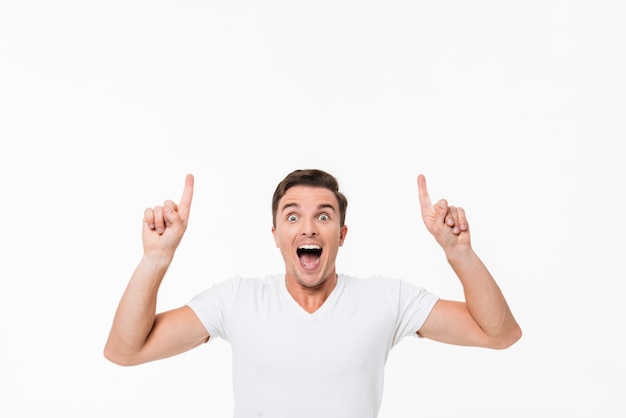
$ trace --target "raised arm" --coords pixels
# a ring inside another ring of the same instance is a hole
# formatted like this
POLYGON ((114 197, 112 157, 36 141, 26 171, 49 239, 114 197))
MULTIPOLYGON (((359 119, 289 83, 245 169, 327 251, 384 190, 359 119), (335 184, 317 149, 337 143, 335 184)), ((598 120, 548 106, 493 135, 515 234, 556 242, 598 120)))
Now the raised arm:
POLYGON ((428 194, 425 177, 418 175, 418 192, 422 216, 425 226, 443 249, 449 262, 462 284, 465 298, 465 302, 444 300, 438 301, 428 318, 418 333, 424 337, 451 344, 502 349, 514 344, 521 336, 521 329, 513 316, 499 287, 486 267, 473 250, 471 246, 469 227, 464 210, 459 207, 449 206, 445 199, 441 199, 433 205, 428 194))
POLYGON ((193 311, 185 306, 156 315, 156 305, 158 289, 187 227, 193 194, 194 178, 190 173, 186 178, 184 190, 178 205, 167 199, 163 205, 145 209, 142 230, 143 256, 131 278, 117 308, 104 352, 105 357, 116 364, 125 365, 135 365, 171 356, 188 350, 208 340, 209 335, 193 311))

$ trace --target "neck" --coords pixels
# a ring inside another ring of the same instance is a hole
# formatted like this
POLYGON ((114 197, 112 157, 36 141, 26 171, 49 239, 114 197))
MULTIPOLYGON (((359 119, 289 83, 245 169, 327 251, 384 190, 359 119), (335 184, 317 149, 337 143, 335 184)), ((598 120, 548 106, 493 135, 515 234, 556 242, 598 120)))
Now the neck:
POLYGON ((285 281, 287 290, 297 303, 308 313, 313 313, 322 306, 337 285, 338 278, 336 273, 334 273, 315 286, 307 286, 296 279, 287 275, 285 281))

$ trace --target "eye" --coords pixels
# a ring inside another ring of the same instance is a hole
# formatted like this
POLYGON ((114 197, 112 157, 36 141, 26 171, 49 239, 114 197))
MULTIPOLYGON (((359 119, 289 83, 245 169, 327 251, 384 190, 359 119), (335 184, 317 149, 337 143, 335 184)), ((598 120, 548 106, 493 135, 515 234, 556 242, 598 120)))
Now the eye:
POLYGON ((294 214, 292 214, 287 216, 287 221, 292 222, 294 222, 298 220, 298 217, 294 214))
POLYGON ((322 221, 326 221, 330 220, 330 217, 326 214, 322 214, 317 218, 322 221))

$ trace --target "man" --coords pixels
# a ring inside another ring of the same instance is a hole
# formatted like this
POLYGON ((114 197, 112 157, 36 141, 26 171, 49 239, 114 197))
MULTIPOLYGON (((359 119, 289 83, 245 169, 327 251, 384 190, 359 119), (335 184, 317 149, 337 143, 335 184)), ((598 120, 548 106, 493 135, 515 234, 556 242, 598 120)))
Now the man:
POLYGON ((106 359, 121 365, 135 365, 176 355, 219 337, 229 341, 233 352, 233 376, 235 400, 234 417, 308 418, 374 418, 378 413, 382 397, 384 366, 390 349, 408 334, 451 344, 501 349, 509 347, 521 337, 521 331, 495 281, 471 247, 469 228, 463 208, 449 206, 444 199, 432 205, 423 175, 418 176, 418 191, 423 221, 442 249, 464 288, 465 301, 444 300, 421 288, 400 280, 379 277, 359 279, 336 273, 336 258, 349 230, 345 224, 347 201, 333 176, 321 170, 297 170, 287 175, 277 187, 272 200, 273 236, 285 262, 285 273, 261 279, 231 279, 213 286, 180 308, 155 314, 158 289, 186 229, 192 201, 194 178, 188 174, 179 205, 169 200, 145 212, 142 233, 144 253, 119 303, 105 349, 106 359))

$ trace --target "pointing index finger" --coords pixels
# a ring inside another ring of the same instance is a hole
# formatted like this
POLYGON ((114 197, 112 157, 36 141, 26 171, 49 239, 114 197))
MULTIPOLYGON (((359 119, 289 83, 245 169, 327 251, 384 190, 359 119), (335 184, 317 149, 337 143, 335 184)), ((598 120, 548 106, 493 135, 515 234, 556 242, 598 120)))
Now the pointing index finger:
POLYGON ((194 182, 194 176, 191 174, 187 174, 184 188, 179 204, 179 212, 183 212, 184 214, 188 214, 189 212, 193 196, 194 182))
POLYGON ((417 179, 418 185, 418 195, 422 212, 426 213, 425 210, 431 209, 432 205, 427 189, 425 176, 423 174, 419 174, 417 179))

